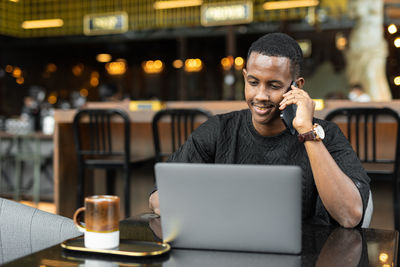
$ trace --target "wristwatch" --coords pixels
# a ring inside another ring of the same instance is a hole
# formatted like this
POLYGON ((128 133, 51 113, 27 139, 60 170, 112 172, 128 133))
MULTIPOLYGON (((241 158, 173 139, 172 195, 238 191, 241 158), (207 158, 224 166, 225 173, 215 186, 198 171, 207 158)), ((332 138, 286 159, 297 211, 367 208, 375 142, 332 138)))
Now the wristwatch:
POLYGON ((315 123, 311 131, 301 134, 298 135, 298 139, 300 142, 311 141, 320 141, 324 139, 325 135, 324 128, 323 130, 322 126, 316 123, 315 123))

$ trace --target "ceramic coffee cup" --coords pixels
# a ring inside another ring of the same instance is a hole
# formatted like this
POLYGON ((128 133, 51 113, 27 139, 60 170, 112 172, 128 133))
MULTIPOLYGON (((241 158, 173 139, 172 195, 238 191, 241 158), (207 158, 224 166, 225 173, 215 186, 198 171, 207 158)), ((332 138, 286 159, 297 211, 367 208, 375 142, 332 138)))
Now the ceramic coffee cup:
POLYGON ((73 218, 73 221, 80 231, 84 233, 84 239, 85 247, 93 249, 111 249, 119 246, 119 208, 120 200, 118 196, 104 195, 99 195, 95 196, 85 197, 84 206, 75 211, 73 218), (85 213, 84 219, 85 225, 78 221, 78 216, 81 211, 85 213))

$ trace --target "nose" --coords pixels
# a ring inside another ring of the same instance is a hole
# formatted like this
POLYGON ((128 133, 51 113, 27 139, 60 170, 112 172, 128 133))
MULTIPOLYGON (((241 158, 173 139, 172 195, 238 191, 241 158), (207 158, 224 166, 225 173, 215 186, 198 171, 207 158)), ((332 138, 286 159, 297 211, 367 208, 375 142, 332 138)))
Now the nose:
POLYGON ((270 96, 268 91, 266 87, 264 86, 260 86, 258 89, 254 98, 257 101, 268 101, 270 100, 270 96))

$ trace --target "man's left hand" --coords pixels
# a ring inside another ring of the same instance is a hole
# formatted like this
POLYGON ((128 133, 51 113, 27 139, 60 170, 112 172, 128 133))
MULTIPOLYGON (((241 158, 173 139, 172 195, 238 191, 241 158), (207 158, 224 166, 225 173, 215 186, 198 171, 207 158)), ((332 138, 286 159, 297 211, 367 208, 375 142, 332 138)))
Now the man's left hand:
POLYGON ((315 103, 308 94, 307 92, 292 85, 292 90, 288 91, 283 95, 284 99, 280 103, 280 110, 285 109, 288 105, 297 104, 297 110, 296 115, 293 121, 293 126, 297 131, 300 134, 310 131, 312 129, 313 121, 312 123, 315 107, 315 103))

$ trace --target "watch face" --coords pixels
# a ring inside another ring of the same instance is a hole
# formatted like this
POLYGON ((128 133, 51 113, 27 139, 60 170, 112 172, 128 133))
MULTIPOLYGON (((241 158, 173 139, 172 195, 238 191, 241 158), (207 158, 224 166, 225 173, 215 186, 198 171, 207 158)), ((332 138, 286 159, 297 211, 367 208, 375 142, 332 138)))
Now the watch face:
POLYGON ((325 135, 324 129, 321 127, 323 126, 317 125, 314 129, 316 133, 321 140, 324 139, 325 135))

